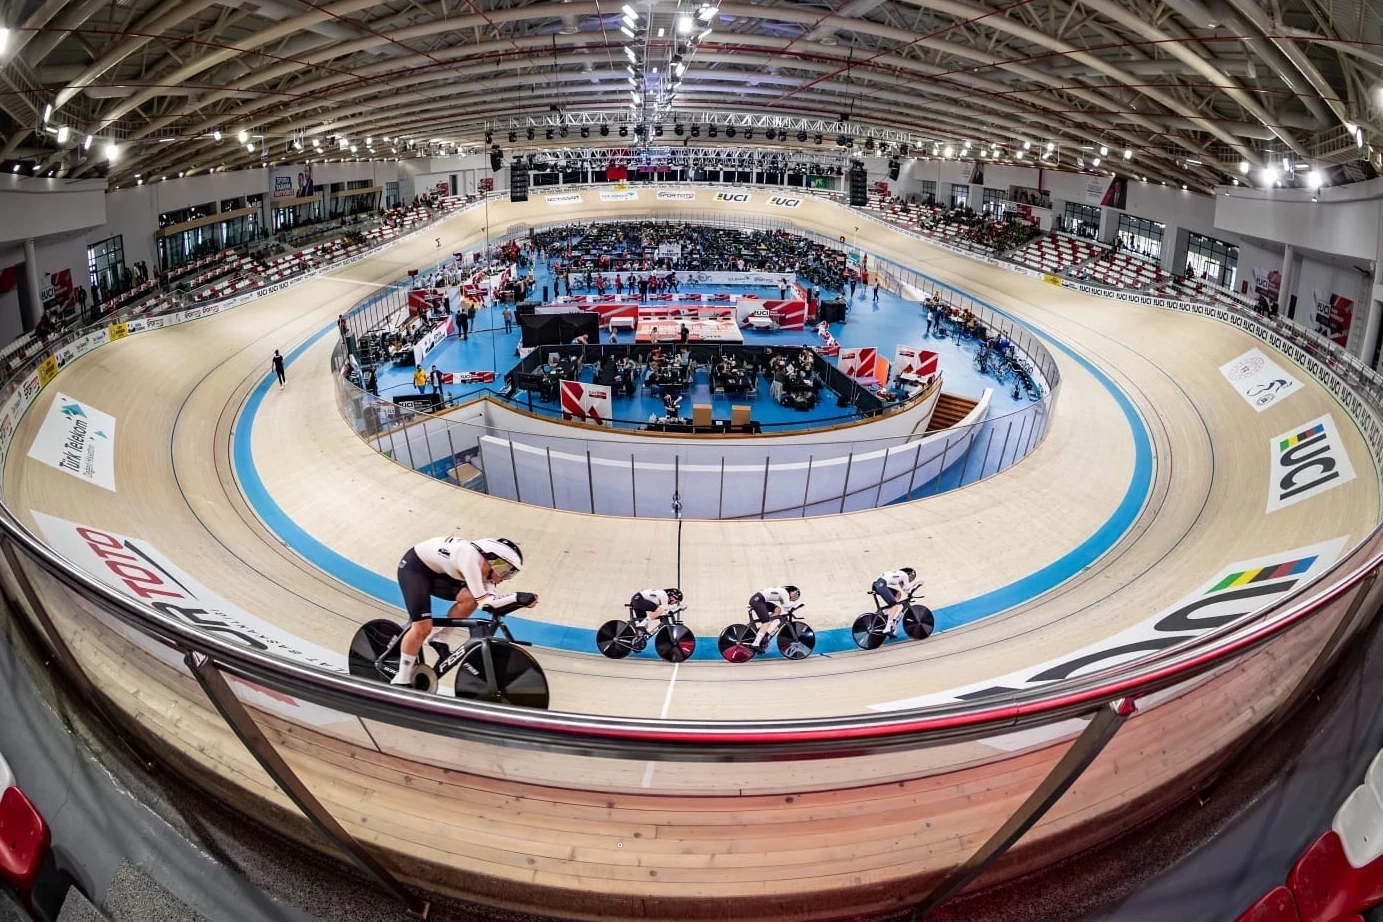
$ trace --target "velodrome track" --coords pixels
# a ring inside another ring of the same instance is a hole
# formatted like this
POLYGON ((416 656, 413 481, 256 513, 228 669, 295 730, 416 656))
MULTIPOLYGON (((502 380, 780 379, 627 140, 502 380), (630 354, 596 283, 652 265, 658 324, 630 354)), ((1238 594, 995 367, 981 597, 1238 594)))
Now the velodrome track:
MULTIPOLYGON (((760 585, 801 584, 817 630, 849 625, 877 571, 911 563, 928 578, 928 604, 941 608, 1002 589, 1003 611, 926 641, 798 662, 664 664, 542 648, 555 709, 632 716, 746 719, 853 713, 983 684, 1108 640, 1201 590, 1230 565, 1341 539, 1332 555, 1361 541, 1380 518, 1377 479, 1367 446, 1341 406, 1303 370, 1300 392, 1257 414, 1217 369, 1256 345, 1286 369, 1292 363, 1251 337, 1216 321, 1081 295, 936 249, 816 199, 777 217, 833 236, 854 219, 862 247, 991 302, 1085 359, 1053 347, 1064 381, 1050 434, 1031 456, 996 478, 916 503, 822 519, 686 523, 683 537, 687 622, 707 645, 760 585), (1306 501, 1267 513, 1270 439, 1330 412, 1358 477, 1306 501), (1131 496, 1137 510, 1098 558, 1074 568, 1068 560, 1131 496), (1151 450, 1149 479, 1139 488, 1136 429, 1092 365, 1129 400, 1151 450), (1044 569, 1051 588, 1030 599, 1011 586, 1044 569)), ((587 763, 477 747, 415 752, 406 733, 391 742, 320 724, 315 731, 266 715, 292 760, 354 832, 410 860, 410 872, 508 904, 583 906, 570 895, 597 886, 608 898, 680 900, 732 896, 766 899, 871 888, 881 903, 916 886, 917 875, 962 860, 1060 753, 1048 736, 1010 746, 1026 753, 996 764, 984 745, 935 749, 926 757, 799 763, 769 778, 761 767, 587 763), (582 793, 640 788, 656 792, 747 793, 865 785, 848 797, 805 796, 791 809, 778 797, 704 797, 694 809, 661 797, 582 793), (921 830, 917 818, 951 816, 969 817, 961 835, 941 821, 921 830), (532 810, 498 831, 515 796, 532 810), (548 797, 524 781, 578 789, 548 797), (868 786, 871 781, 917 777, 911 784, 868 786)), ((5 502, 38 534, 39 513, 145 540, 221 598, 327 650, 343 651, 358 623, 400 612, 314 566, 262 521, 241 492, 232 434, 276 347, 288 354, 377 287, 482 240, 483 211, 474 208, 373 258, 214 317, 115 342, 69 364, 18 426, 4 477, 5 502), (25 457, 58 390, 116 416, 117 492, 107 492, 25 457)), ((528 563, 521 585, 543 597, 534 619, 593 630, 641 586, 671 584, 675 524, 554 512, 474 494, 408 471, 375 453, 338 418, 328 364, 333 334, 309 344, 289 367, 289 388, 264 395, 253 429, 253 464, 271 500, 317 543, 387 579, 405 547, 431 534, 506 534, 522 543, 528 563)), ((229 796, 286 803, 207 707, 193 683, 105 630, 65 620, 83 661, 162 746, 229 796)), ((1229 713, 1177 714, 1175 702, 1154 712, 1198 731, 1202 755, 1235 738, 1293 667, 1276 674, 1224 676, 1229 713)), ((1078 824, 1178 775, 1184 751, 1123 770, 1118 791, 1062 805, 1033 836, 1078 824)), ((526 205, 491 204, 492 228, 650 210, 646 202, 547 207, 540 196, 526 205)), ((687 211, 717 208, 705 190, 687 211)), ((799 915, 831 909, 827 900, 799 915)))

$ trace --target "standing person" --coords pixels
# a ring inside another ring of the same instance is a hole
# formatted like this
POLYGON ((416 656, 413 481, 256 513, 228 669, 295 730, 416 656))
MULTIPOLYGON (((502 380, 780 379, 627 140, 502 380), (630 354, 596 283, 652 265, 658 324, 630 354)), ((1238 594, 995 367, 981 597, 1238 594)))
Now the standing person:
POLYGON ((431 366, 430 379, 434 394, 441 395, 443 391, 443 376, 435 364, 431 366))
POLYGON ((514 313, 512 307, 506 304, 502 313, 502 317, 506 334, 511 334, 514 318, 514 313))
POLYGON ((284 360, 279 351, 275 350, 272 360, 272 366, 281 388, 285 387, 286 379, 284 360))
POLYGON ((850 286, 850 297, 853 299, 856 295, 858 282, 858 278, 851 275, 849 284, 850 286))
POLYGON ((366 370, 365 384, 367 392, 373 396, 378 397, 378 384, 375 369, 372 367, 366 370))
POLYGON ((780 300, 786 300, 787 285, 786 281, 780 277, 779 284, 780 300))
POLYGON ((338 316, 338 328, 342 339, 346 338, 349 332, 348 324, 343 314, 338 316))
POLYGON ((877 304, 879 300, 879 283, 876 277, 872 290, 872 300, 874 304, 877 304))
POLYGON ((428 381, 428 375, 421 365, 416 365, 413 378, 414 384, 418 391, 419 396, 425 394, 426 388, 428 381))
POLYGON ((458 332, 461 340, 467 340, 470 326, 470 315, 468 307, 463 307, 457 315, 458 332))

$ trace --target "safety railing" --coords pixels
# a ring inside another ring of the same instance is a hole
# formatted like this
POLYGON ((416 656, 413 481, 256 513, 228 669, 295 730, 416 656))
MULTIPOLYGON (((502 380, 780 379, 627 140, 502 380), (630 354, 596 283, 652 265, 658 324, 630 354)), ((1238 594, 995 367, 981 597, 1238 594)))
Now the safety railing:
MULTIPOLYGON (((723 778, 735 764, 812 759, 814 781, 791 778, 792 789, 851 787, 930 774, 965 786, 967 811, 963 838, 929 815, 949 842, 969 842, 957 856, 899 873, 937 872, 927 890, 906 896, 925 912, 964 886, 1020 838, 1042 845, 1046 862, 1065 857, 1070 828, 1083 817, 1070 803, 1102 807, 1083 819, 1101 824, 1101 837, 1148 815, 1173 779, 1184 792, 1189 774, 1199 777, 1289 713, 1296 702, 1321 683, 1352 640, 1377 620, 1383 541, 1377 528, 1341 560, 1276 603, 1218 624, 1138 661, 1095 670, 1084 660, 1049 676, 983 697, 846 717, 733 720, 654 720, 526 710, 406 692, 272 653, 185 621, 168 604, 155 608, 117 591, 58 555, 5 508, 0 513, 0 584, 8 607, 33 624, 70 680, 116 723, 139 723, 138 738, 173 742, 195 718, 225 723, 276 783, 320 830, 415 912, 425 912, 426 901, 405 887, 387 859, 360 842, 315 795, 302 774, 310 750, 300 751, 292 766, 279 750, 295 745, 293 732, 267 736, 254 714, 268 710, 277 722, 303 722, 306 732, 393 756, 482 775, 496 772, 496 755, 518 747, 526 757, 505 767, 505 784, 570 785, 586 765, 599 763, 613 790, 706 794, 683 773, 649 786, 646 764, 714 763, 723 778), (95 681, 94 673, 134 668, 145 658, 171 680, 136 684, 138 698, 128 697, 121 682, 95 681), (1030 794, 1004 766, 1021 752, 1030 794), (206 700, 187 695, 184 679, 197 683, 206 700), (100 654, 107 639, 123 652, 113 658, 100 654), (992 794, 987 814, 974 809, 986 791, 992 794), (997 766, 993 787, 983 786, 989 766, 997 766), (1150 740, 1163 757, 1145 759, 1150 740), (1015 735, 1040 729, 1036 743, 1015 735)), ((783 784, 777 772, 758 770, 740 794, 783 784)))

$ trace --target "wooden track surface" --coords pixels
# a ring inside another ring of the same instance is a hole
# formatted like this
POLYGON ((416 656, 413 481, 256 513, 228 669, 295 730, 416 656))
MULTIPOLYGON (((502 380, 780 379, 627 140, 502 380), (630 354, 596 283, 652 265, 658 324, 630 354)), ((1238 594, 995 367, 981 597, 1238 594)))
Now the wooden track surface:
MULTIPOLYGON (((1379 518, 1379 496, 1368 450, 1343 409, 1302 371, 1302 391, 1259 415, 1231 389, 1217 368, 1257 344, 1284 368, 1292 364, 1248 336, 1215 321, 1080 295, 938 250, 861 220, 859 245, 983 298, 1069 345, 1118 383, 1144 420, 1156 454, 1152 493, 1134 525, 1103 558, 1046 594, 925 642, 798 662, 658 664, 540 649, 557 709, 630 715, 717 718, 843 714, 1001 676, 1111 636, 1184 598, 1229 563, 1344 536, 1357 543, 1379 518), (1359 476, 1351 483, 1267 515, 1269 438, 1331 411, 1359 476)), ((404 857, 465 871, 450 880, 502 903, 578 907, 571 894, 592 887, 635 900, 857 892, 853 907, 915 891, 920 874, 961 861, 1060 755, 1061 747, 1039 739, 1004 759, 980 743, 853 763, 796 763, 770 779, 762 766, 635 765, 469 747, 349 720, 315 731, 272 718, 278 739, 350 828, 404 857), (596 789, 759 795, 662 800, 651 795, 560 793, 532 783, 596 789), (844 786, 857 787, 850 796, 808 795, 795 804, 768 793, 844 786), (523 897, 509 883, 535 885, 523 897)), ((264 527, 239 492, 230 456, 231 427, 276 347, 286 354, 380 284, 476 243, 484 213, 473 209, 374 258, 215 317, 123 340, 71 363, 22 420, 4 475, 5 501, 32 525, 32 510, 145 539, 224 598, 326 648, 343 649, 360 622, 400 614, 313 567, 264 527), (57 389, 117 416, 117 493, 109 493, 25 457, 57 389)), ((803 586, 816 628, 848 626, 876 572, 913 564, 928 578, 928 603, 937 606, 972 597, 1037 571, 1081 543, 1119 504, 1133 469, 1133 443, 1118 404, 1086 368, 1058 353, 1064 384, 1049 437, 1032 455, 999 477, 920 502, 824 519, 686 523, 683 539, 687 621, 704 644, 743 612, 744 599, 759 586, 791 581, 803 586)), ((387 578, 407 545, 436 533, 505 534, 522 543, 528 562, 521 585, 543 596, 537 618, 590 628, 617 614, 634 589, 671 583, 674 523, 554 512, 469 493, 401 468, 369 449, 338 418, 327 364, 334 337, 326 335, 289 367, 289 388, 267 394, 254 434, 255 463, 272 498, 317 541, 387 578)), ((1243 732, 1300 663, 1220 674, 1222 712, 1197 695, 1156 708, 1121 743, 1155 753, 1171 727, 1195 742, 1144 760, 1136 772, 1106 761, 1043 827, 1049 833, 1102 815, 1169 781, 1243 732)), ((108 630, 65 619, 81 657, 159 742, 254 797, 284 801, 177 670, 159 666, 108 630)), ((538 197, 527 205, 492 204, 492 228, 649 209, 647 201, 550 208, 538 197)), ((832 235, 850 219, 839 206, 811 199, 783 218, 832 235)), ((803 918, 846 904, 826 901, 789 912, 803 918)))

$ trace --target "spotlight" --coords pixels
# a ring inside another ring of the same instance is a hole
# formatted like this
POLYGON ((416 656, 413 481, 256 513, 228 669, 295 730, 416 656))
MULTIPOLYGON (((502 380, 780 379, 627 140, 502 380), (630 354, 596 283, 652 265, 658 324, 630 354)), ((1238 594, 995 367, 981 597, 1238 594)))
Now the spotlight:
POLYGON ((526 139, 529 141, 533 141, 535 137, 535 131, 533 127, 529 127, 526 131, 526 139))
POLYGON ((685 128, 684 124, 678 123, 674 125, 674 134, 679 137, 683 136, 685 128))
POLYGON ((657 124, 659 125, 654 126, 654 133, 655 137, 662 137, 664 133, 664 128, 661 124, 657 124))
POLYGON ((599 128, 599 132, 602 137, 608 136, 610 132, 609 124, 601 124, 599 128))
POLYGON ((865 142, 865 150, 869 151, 873 151, 875 147, 875 142, 873 138, 868 138, 865 142))
POLYGON ((545 132, 545 138, 550 141, 553 140, 555 132, 553 128, 547 128, 545 132))
POLYGON ((623 138, 628 136, 628 125, 621 125, 618 132, 619 136, 623 138))
POLYGON ((700 137, 700 125, 692 125, 690 129, 691 137, 696 138, 700 137))
MULTIPOLYGON (((754 133, 752 128, 746 128, 744 135, 746 140, 752 140, 754 133)), ((770 140, 772 139, 770 135, 770 140)))
POLYGON ((1275 167, 1267 166, 1262 169, 1261 174, 1262 183, 1266 186, 1271 186, 1278 180, 1279 176, 1277 169, 1275 167))
POLYGON ((708 127, 708 136, 711 138, 716 138, 718 135, 718 127, 713 124, 708 127))
POLYGON ((1123 159, 1127 161, 1127 160, 1131 160, 1133 156, 1133 152, 1130 148, 1126 148, 1123 152, 1123 159))
POLYGON ((517 132, 512 130, 508 132, 508 142, 512 144, 517 141, 517 132))
POLYGON ((589 126, 582 126, 580 130, 580 136, 584 139, 590 137, 590 130, 589 126))
POLYGON ((734 138, 736 135, 736 129, 733 125, 726 128, 726 136, 729 138, 734 138))
POLYGON ((819 133, 814 136, 814 143, 817 145, 821 145, 824 139, 822 134, 819 133))
POLYGON ((1311 170, 1307 175, 1306 180, 1308 187, 1315 189, 1319 188, 1323 182, 1322 176, 1320 172, 1316 170, 1311 170))
POLYGON ((487 130, 484 136, 484 144, 489 145, 493 143, 493 135, 491 131, 487 130))
POLYGON ((66 143, 69 135, 69 127, 64 125, 59 127, 58 129, 56 138, 57 144, 62 145, 66 143))
POLYGON ((568 127, 564 125, 559 128, 559 136, 564 139, 568 136, 568 127))
POLYGON ((1101 157, 1107 156, 1108 150, 1107 146, 1101 145, 1099 148, 1099 153, 1101 157))
POLYGON ((1239 171, 1241 174, 1248 175, 1250 168, 1250 163, 1246 160, 1241 160, 1239 167, 1239 171))

